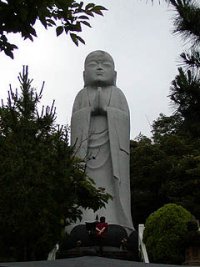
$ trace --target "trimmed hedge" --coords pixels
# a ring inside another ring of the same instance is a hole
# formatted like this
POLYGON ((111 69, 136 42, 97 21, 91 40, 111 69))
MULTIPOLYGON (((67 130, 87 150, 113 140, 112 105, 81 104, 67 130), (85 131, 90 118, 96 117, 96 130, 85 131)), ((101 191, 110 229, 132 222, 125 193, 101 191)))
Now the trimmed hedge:
POLYGON ((176 264, 182 264, 184 260, 184 238, 187 232, 187 224, 192 218, 191 213, 179 205, 173 204, 167 204, 162 207, 150 215, 147 219, 145 224, 144 239, 149 257, 151 262, 159 263, 176 264))

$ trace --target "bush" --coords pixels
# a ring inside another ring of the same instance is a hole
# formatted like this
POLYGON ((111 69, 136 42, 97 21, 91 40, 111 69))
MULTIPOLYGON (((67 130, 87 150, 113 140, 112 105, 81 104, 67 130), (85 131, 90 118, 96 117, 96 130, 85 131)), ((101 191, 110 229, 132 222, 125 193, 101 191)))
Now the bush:
POLYGON ((181 264, 184 260, 184 238, 187 232, 187 224, 192 218, 192 214, 181 206, 174 204, 167 204, 153 213, 148 217, 145 224, 144 239, 149 257, 151 262, 173 264, 181 264))

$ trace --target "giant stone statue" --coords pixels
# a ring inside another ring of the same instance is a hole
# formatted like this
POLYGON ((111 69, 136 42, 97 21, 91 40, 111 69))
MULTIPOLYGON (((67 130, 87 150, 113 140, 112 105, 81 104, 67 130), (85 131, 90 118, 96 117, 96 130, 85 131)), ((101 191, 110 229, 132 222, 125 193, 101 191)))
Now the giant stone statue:
POLYGON ((87 56, 85 61, 84 78, 84 88, 78 94, 74 102, 71 123, 71 145, 75 144, 77 156, 85 160, 86 164, 86 169, 87 175, 93 179, 97 187, 102 187, 114 197, 109 201, 105 208, 103 208, 94 213, 92 210, 88 209, 83 211, 82 223, 95 220, 96 216, 105 216, 108 223, 120 225, 127 230, 133 230, 133 226, 131 217, 130 198, 129 171, 129 147, 130 141, 129 137, 130 131, 130 125, 129 110, 125 96, 120 89, 116 87, 116 73, 112 57, 107 53, 103 51, 94 51, 87 56))

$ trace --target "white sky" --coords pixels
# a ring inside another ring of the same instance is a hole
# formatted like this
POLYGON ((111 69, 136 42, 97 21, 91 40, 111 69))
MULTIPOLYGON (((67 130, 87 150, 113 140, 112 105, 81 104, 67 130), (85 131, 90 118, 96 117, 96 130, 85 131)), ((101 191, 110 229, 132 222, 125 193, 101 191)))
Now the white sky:
POLYGON ((150 0, 91 0, 88 2, 94 2, 109 8, 105 13, 104 17, 98 16, 90 20, 93 29, 85 27, 81 36, 86 40, 86 45, 81 45, 77 47, 73 44, 69 37, 62 35, 57 38, 54 30, 46 31, 41 27, 38 26, 38 37, 34 42, 24 41, 18 36, 12 36, 12 41, 16 43, 19 48, 15 53, 14 61, 0 52, 0 99, 6 99, 10 82, 15 90, 18 85, 17 76, 22 69, 22 65, 29 65, 30 77, 34 79, 33 86, 39 90, 43 81, 45 81, 42 104, 46 105, 50 105, 55 98, 57 110, 57 123, 66 125, 70 123, 72 105, 77 92, 83 88, 83 81, 82 76, 84 60, 88 53, 95 50, 104 50, 110 53, 114 59, 116 68, 118 75, 117 83, 118 87, 122 89, 128 101, 131 114, 131 139, 135 138, 140 132, 145 135, 151 136, 151 125, 161 112, 169 116, 173 111, 168 99, 170 83, 177 73, 177 66, 179 62, 179 55, 184 49, 181 39, 172 35, 173 28, 172 19, 174 12, 163 2, 160 6, 157 1, 152 5, 150 0))

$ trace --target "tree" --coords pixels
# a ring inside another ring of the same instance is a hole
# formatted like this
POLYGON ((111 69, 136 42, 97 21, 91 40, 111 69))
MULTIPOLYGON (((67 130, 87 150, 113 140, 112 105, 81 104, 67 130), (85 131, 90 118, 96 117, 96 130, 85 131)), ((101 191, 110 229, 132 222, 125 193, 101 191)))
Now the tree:
POLYGON ((190 43, 190 49, 180 55, 183 62, 183 67, 178 69, 179 73, 172 82, 170 89, 170 99, 175 108, 175 115, 181 117, 182 121, 179 128, 179 133, 173 138, 179 138, 182 144, 179 150, 182 151, 182 156, 178 159, 176 167, 171 175, 166 188, 168 188, 167 193, 172 201, 180 203, 198 217, 200 216, 199 195, 196 188, 200 183, 200 167, 199 156, 200 152, 199 148, 200 140, 200 52, 199 48, 200 42, 200 7, 198 2, 193 0, 169 0, 170 4, 175 8, 176 14, 174 21, 174 33, 180 34, 184 40, 190 43))
POLYGON ((173 135, 178 134, 181 132, 181 128, 183 123, 183 119, 180 114, 176 114, 169 116, 167 116, 161 113, 157 119, 153 122, 152 129, 153 139, 155 143, 159 143, 163 137, 169 136, 173 135))
POLYGON ((195 0, 170 0, 169 3, 175 8, 176 16, 174 20, 174 33, 177 33, 181 35, 185 41, 189 41, 191 45, 189 51, 182 53, 181 56, 184 66, 178 69, 179 74, 177 75, 172 83, 170 90, 171 90, 170 97, 175 108, 176 114, 180 114, 184 121, 183 125, 186 132, 190 135, 198 138, 200 135, 200 127, 199 123, 200 117, 200 55, 199 47, 200 41, 200 7, 195 0))
POLYGON ((76 33, 80 33, 82 30, 82 25, 90 27, 89 18, 94 16, 94 14, 103 15, 102 11, 107 9, 104 7, 90 3, 85 6, 83 2, 79 2, 72 0, 50 0, 46 1, 34 0, 28 0, 24 1, 20 0, 0 0, 0 51, 2 51, 7 55, 13 58, 13 51, 18 47, 14 44, 11 44, 8 40, 8 33, 20 33, 24 39, 30 39, 32 42, 35 36, 36 38, 37 36, 35 24, 38 20, 47 30, 50 27, 55 27, 57 36, 63 33, 69 34, 73 42, 77 45, 81 42, 84 43, 84 40, 76 33))
POLYGON ((23 67, 23 72, 19 77, 21 95, 16 89, 16 93, 10 88, 7 104, 2 103, 0 110, 0 233, 1 237, 0 244, 0 253, 1 261, 11 259, 18 260, 45 259, 48 253, 60 238, 65 225, 81 217, 81 212, 80 207, 89 208, 96 210, 104 205, 109 196, 101 188, 96 188, 93 182, 85 174, 83 164, 74 155, 73 150, 68 143, 68 128, 55 125, 55 111, 54 104, 50 107, 42 108, 40 114, 38 105, 41 100, 42 94, 42 89, 38 95, 36 91, 31 85, 32 81, 28 76, 28 68, 23 67))
MULTIPOLYGON (((184 122, 181 126, 185 128, 184 130, 190 135, 199 138, 200 134, 200 126, 199 124, 200 116, 200 52, 199 48, 200 42, 200 6, 198 1, 192 0, 165 0, 169 5, 173 7, 175 12, 174 23, 174 33, 182 36, 184 41, 190 44, 190 47, 188 51, 184 52, 180 55, 182 61, 185 67, 180 67, 178 70, 179 73, 172 82, 170 90, 171 90, 170 98, 176 110, 175 116, 180 116, 184 122)), ((156 1, 151 0, 152 3, 156 1)))
POLYGON ((146 219, 152 212, 156 210, 160 207, 166 202, 165 197, 162 193, 162 185, 167 177, 163 173, 163 169, 168 169, 169 162, 166 159, 165 153, 161 150, 159 146, 152 143, 151 139, 144 136, 139 136, 136 141, 131 141, 130 158, 130 172, 131 192, 132 212, 133 222, 136 229, 139 223, 144 223, 146 219))
POLYGON ((200 197, 198 188, 200 184, 200 139, 189 136, 185 130, 184 120, 180 115, 176 114, 168 117, 162 114, 153 124, 153 135, 152 139, 140 135, 136 140, 131 141, 131 161, 130 169, 132 205, 132 211, 135 227, 139 223, 144 223, 149 214, 157 209, 167 203, 175 203, 181 205, 188 210, 198 218, 200 215, 200 197))
POLYGON ((198 123, 200 119, 200 52, 199 48, 200 42, 200 7, 198 2, 194 0, 166 0, 174 9, 176 13, 174 20, 174 33, 178 34, 182 36, 184 41, 191 44, 191 45, 188 51, 182 53, 180 56, 183 62, 184 66, 178 69, 179 74, 175 78, 171 86, 171 92, 170 97, 172 102, 176 109, 176 113, 181 115, 185 121, 185 130, 190 134, 195 136, 193 137, 200 137, 200 129, 198 123))
POLYGON ((179 73, 176 77, 174 81, 172 82, 171 91, 170 97, 176 109, 176 113, 181 115, 184 120, 183 127, 184 125, 185 130, 187 133, 195 138, 199 138, 200 136, 200 125, 199 123, 200 119, 200 78, 199 74, 194 75, 190 69, 185 73, 182 68, 179 68, 179 73))
POLYGON ((150 215, 147 219, 145 224, 144 239, 150 259, 151 262, 170 264, 182 264, 184 260, 184 238, 187 232, 187 223, 192 220, 192 216, 190 212, 185 209, 181 206, 174 204, 167 204, 162 207, 150 215))
POLYGON ((174 33, 180 34, 185 40, 189 40, 191 43, 192 47, 197 47, 200 43, 200 29, 199 31, 200 25, 200 7, 195 0, 169 0, 170 4, 174 7, 177 14, 177 15, 174 20, 174 28, 175 26, 174 33))

